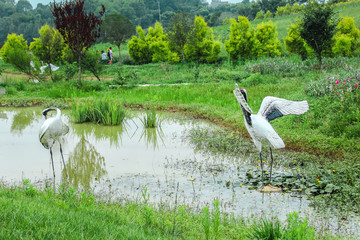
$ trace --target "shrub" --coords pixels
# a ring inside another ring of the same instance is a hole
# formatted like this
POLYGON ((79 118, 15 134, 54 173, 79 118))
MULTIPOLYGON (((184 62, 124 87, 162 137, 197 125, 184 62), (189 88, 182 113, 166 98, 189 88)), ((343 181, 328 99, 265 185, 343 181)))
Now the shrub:
POLYGON ((90 51, 87 51, 82 60, 82 64, 85 71, 86 70, 90 72, 100 81, 100 76, 103 70, 104 66, 100 61, 100 60, 97 53, 93 51, 89 50, 90 51))
POLYGON ((235 19, 231 19, 230 32, 230 39, 225 41, 225 48, 228 53, 232 59, 236 59, 240 58, 242 59, 251 58, 254 54, 254 41, 255 41, 253 32, 250 28, 250 23, 247 18, 243 16, 238 16, 238 23, 235 19))
POLYGON ((351 56, 355 53, 357 53, 360 49, 360 41, 359 43, 360 35, 360 30, 356 27, 354 23, 354 19, 350 17, 346 17, 341 19, 337 27, 337 32, 334 37, 334 45, 332 49, 335 54, 335 55, 346 56, 351 56))
POLYGON ((166 61, 174 63, 179 62, 180 58, 177 53, 171 52, 169 48, 169 43, 166 39, 163 29, 160 23, 156 21, 155 28, 150 27, 147 35, 145 35, 145 31, 139 26, 137 28, 137 32, 139 37, 133 36, 128 44, 129 52, 130 56, 134 59, 134 61, 141 64, 144 63, 157 62, 166 61))
POLYGON ((73 63, 71 64, 67 62, 65 62, 63 66, 63 70, 65 75, 65 79, 68 81, 72 79, 73 79, 74 75, 78 72, 77 65, 77 63, 73 63))
POLYGON ((7 39, 7 40, 0 50, 0 54, 5 62, 12 64, 14 66, 20 71, 30 75, 34 77, 31 70, 31 66, 30 66, 32 58, 28 51, 28 48, 27 41, 25 41, 22 34, 21 35, 13 34, 8 34, 7 39))
POLYGON ((221 50, 219 41, 215 41, 213 35, 213 29, 209 28, 204 20, 201 16, 195 17, 194 27, 190 35, 187 43, 184 47, 184 53, 187 60, 199 62, 206 62, 211 63, 217 61, 219 57, 219 54, 221 50))
POLYGON ((285 37, 285 49, 290 53, 298 54, 301 56, 302 60, 304 60, 309 57, 312 53, 312 49, 308 46, 304 39, 300 36, 300 22, 299 22, 295 24, 291 24, 291 27, 288 28, 288 36, 285 37))
POLYGON ((262 23, 258 25, 255 31, 255 37, 254 48, 258 57, 264 56, 267 57, 271 57, 280 56, 281 54, 282 47, 281 43, 277 37, 277 35, 276 24, 270 21, 266 23, 262 23))

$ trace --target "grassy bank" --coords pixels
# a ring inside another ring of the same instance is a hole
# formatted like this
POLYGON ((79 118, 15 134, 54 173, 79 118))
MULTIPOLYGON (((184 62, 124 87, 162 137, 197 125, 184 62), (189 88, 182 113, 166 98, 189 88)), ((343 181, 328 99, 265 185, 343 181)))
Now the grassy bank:
POLYGON ((300 116, 288 116, 274 120, 272 124, 289 148, 336 158, 357 160, 360 154, 360 147, 357 143, 360 137, 359 89, 354 87, 360 79, 357 73, 360 63, 358 58, 348 58, 328 59, 324 60, 324 70, 316 70, 316 60, 302 62, 295 58, 279 58, 277 59, 266 59, 233 64, 225 63, 218 65, 202 65, 198 66, 190 64, 171 66, 168 72, 169 80, 160 68, 161 64, 151 64, 143 66, 133 66, 123 69, 125 75, 135 70, 139 73, 137 79, 131 78, 126 79, 126 86, 117 85, 115 80, 109 80, 100 82, 85 80, 83 86, 79 87, 76 82, 55 82, 28 83, 13 76, 8 76, 0 83, 0 87, 5 88, 7 94, 0 97, 0 106, 10 106, 55 105, 62 108, 67 107, 75 99, 89 99, 108 98, 115 99, 129 107, 155 107, 163 109, 187 112, 196 116, 209 119, 220 124, 229 126, 247 135, 241 111, 233 95, 234 83, 238 82, 241 88, 247 88, 249 103, 255 114, 260 107, 262 100, 265 96, 275 96, 292 100, 308 100, 311 109, 305 114, 300 116), (142 83, 159 84, 165 84, 160 86, 138 87, 142 83), (183 86, 182 82, 191 82, 183 86), (178 85, 169 85, 173 83, 181 83, 178 85), (337 88, 331 92, 331 88, 337 88))
POLYGON ((314 228, 308 224, 306 219, 300 219, 296 213, 289 215, 288 220, 283 223, 276 219, 259 219, 255 217, 247 219, 221 214, 219 210, 219 205, 217 201, 199 211, 195 211, 185 206, 176 206, 171 208, 166 204, 155 206, 148 203, 146 189, 142 189, 142 199, 137 202, 120 201, 116 203, 108 203, 98 199, 91 195, 84 192, 77 192, 71 188, 60 186, 56 195, 50 187, 39 191, 31 184, 26 179, 21 187, 8 187, 3 182, 0 186, 0 235, 2 239, 50 239, 163 239, 272 239, 290 239, 294 240, 319 239, 327 239, 325 234, 315 234, 314 228))

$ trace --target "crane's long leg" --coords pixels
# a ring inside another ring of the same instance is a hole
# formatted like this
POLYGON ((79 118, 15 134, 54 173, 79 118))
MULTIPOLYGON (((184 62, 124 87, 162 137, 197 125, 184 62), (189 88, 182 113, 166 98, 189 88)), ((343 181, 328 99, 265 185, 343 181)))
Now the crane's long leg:
POLYGON ((66 177, 68 177, 65 163, 63 155, 62 147, 60 143, 60 151, 62 158, 62 159, 64 166, 66 177))
POLYGON ((270 178, 269 179, 271 185, 272 170, 273 161, 272 148, 270 147, 271 158, 270 173, 270 178))
POLYGON ((52 149, 50 146, 50 152, 52 164, 53 174, 55 180, 55 174, 54 165, 53 158, 52 149))
POLYGON ((262 155, 260 151, 260 162, 261 168, 262 180, 264 180, 263 169, 263 164, 262 155))

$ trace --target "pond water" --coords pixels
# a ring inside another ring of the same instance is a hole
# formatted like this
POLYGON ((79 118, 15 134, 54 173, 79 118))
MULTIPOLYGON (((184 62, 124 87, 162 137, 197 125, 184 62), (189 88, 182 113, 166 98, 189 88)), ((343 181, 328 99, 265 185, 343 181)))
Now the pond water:
MULTIPOLYGON (((71 127, 63 145, 64 156, 69 177, 65 179, 65 172, 63 168, 58 143, 53 147, 56 182, 68 181, 71 185, 79 189, 90 189, 105 199, 114 200, 137 200, 142 201, 142 193, 145 188, 149 196, 149 201, 156 204, 165 202, 170 205, 183 204, 199 209, 206 205, 211 205, 215 199, 219 199, 222 211, 232 213, 237 216, 275 216, 283 220, 291 213, 296 211, 318 225, 320 230, 331 229, 336 232, 356 237, 360 232, 358 221, 341 221, 334 218, 317 213, 311 206, 311 202, 306 198, 298 194, 272 193, 261 193, 242 185, 239 176, 244 176, 247 170, 255 167, 247 161, 249 153, 245 153, 237 157, 225 155, 214 155, 209 152, 197 151, 186 137, 190 130, 196 128, 220 128, 215 125, 203 120, 193 119, 177 114, 163 114, 163 120, 160 128, 154 129, 145 129, 140 119, 144 117, 144 113, 134 111, 122 126, 104 126, 96 124, 76 124, 70 121, 66 111, 62 119, 71 127)), ((39 141, 38 136, 40 127, 44 121, 40 108, 30 108, 12 109, 0 108, 0 177, 6 182, 16 184, 25 179, 42 184, 52 181, 53 177, 49 150, 45 149, 39 141)))

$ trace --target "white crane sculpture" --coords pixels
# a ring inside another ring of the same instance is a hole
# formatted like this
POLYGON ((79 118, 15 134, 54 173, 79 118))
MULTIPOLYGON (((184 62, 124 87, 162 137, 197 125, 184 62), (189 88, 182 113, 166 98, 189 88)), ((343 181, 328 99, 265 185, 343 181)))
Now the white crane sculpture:
POLYGON ((252 114, 252 111, 247 102, 247 93, 245 89, 239 89, 237 83, 235 86, 234 93, 241 107, 245 119, 244 123, 260 155, 260 159, 262 176, 263 178, 262 146, 264 143, 270 145, 271 160, 269 181, 271 182, 272 169, 273 159, 271 147, 278 149, 286 147, 283 141, 273 128, 269 122, 279 117, 292 114, 297 115, 301 115, 308 111, 309 107, 307 101, 292 101, 280 98, 269 96, 264 98, 260 107, 258 114, 252 114))
POLYGON ((51 107, 44 110, 42 112, 46 120, 45 121, 41 127, 39 134, 39 139, 42 144, 46 149, 50 149, 50 153, 52 162, 53 175, 55 179, 55 175, 54 164, 53 160, 52 147, 54 145, 55 141, 58 141, 60 145, 60 151, 65 170, 66 175, 67 175, 65 162, 64 159, 63 155, 62 146, 61 144, 63 140, 63 136, 67 134, 69 131, 69 127, 62 121, 61 116, 61 110, 55 107, 51 107), (55 117, 53 117, 47 118, 47 113, 50 111, 55 111, 56 109, 57 113, 55 117))

